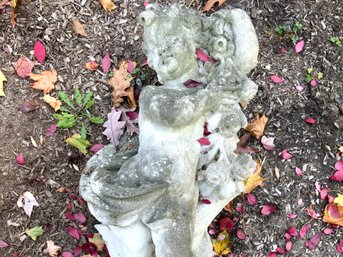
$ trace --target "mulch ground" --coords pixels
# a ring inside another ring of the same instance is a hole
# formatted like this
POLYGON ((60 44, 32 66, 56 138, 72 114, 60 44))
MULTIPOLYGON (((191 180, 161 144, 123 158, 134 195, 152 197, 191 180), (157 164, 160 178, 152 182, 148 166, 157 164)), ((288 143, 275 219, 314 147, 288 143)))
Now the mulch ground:
MULTIPOLYGON (((17 8, 17 24, 13 29, 10 23, 9 9, 0 15, 0 70, 6 75, 5 90, 6 96, 0 98, 0 237, 10 246, 0 250, 0 256, 10 256, 31 257, 46 256, 46 241, 51 240, 62 247, 62 251, 72 251, 79 245, 84 245, 82 255, 89 253, 88 237, 97 231, 92 227, 97 223, 78 194, 78 183, 81 171, 92 154, 83 155, 65 143, 65 138, 79 132, 80 128, 60 129, 51 137, 46 136, 47 127, 56 122, 52 117, 53 110, 41 100, 43 94, 31 87, 32 81, 18 77, 12 64, 24 55, 33 61, 33 45, 40 39, 45 45, 47 57, 43 65, 37 64, 34 69, 35 74, 53 67, 59 72, 55 92, 63 90, 71 94, 77 87, 83 92, 91 89, 96 97, 93 113, 106 119, 112 105, 111 92, 107 84, 108 76, 99 70, 92 72, 83 67, 92 57, 99 64, 105 53, 109 51, 113 68, 122 60, 132 60, 142 64, 145 58, 141 50, 142 29, 137 20, 137 15, 145 9, 142 1, 134 0, 118 3, 118 9, 107 13, 96 0, 31 1, 23 0, 17 8), (30 191, 36 198, 39 204, 29 218, 17 204, 19 194, 30 191), (25 114, 19 108, 25 99, 36 99, 39 103, 39 109, 25 114), (45 232, 35 242, 25 234, 25 230, 36 226, 43 226, 45 232), (73 19, 78 19, 86 27, 87 37, 76 35, 71 24, 73 19), (65 212, 85 214, 88 220, 82 224, 66 218, 65 212), (83 231, 80 240, 71 237, 67 230, 68 225, 83 231), (15 159, 18 153, 24 153, 25 163, 19 167, 15 159)), ((328 201, 320 199, 317 188, 329 187, 332 197, 343 191, 341 183, 328 180, 335 170, 334 165, 341 157, 337 150, 343 143, 342 133, 343 121, 342 48, 329 41, 331 37, 343 37, 341 0, 322 1, 308 0, 293 1, 247 0, 228 0, 221 8, 235 7, 244 9, 251 15, 259 40, 260 48, 259 63, 249 76, 259 87, 259 91, 245 111, 249 121, 255 112, 266 114, 269 120, 265 129, 265 136, 275 137, 275 148, 271 151, 264 150, 258 140, 250 140, 247 144, 261 148, 253 157, 262 161, 263 167, 261 176, 266 178, 263 187, 256 188, 253 192, 257 199, 257 205, 250 205, 244 195, 234 200, 232 214, 222 213, 218 218, 227 215, 235 221, 235 227, 230 234, 231 249, 235 256, 265 256, 278 247, 285 249, 284 233, 292 226, 299 230, 304 224, 312 224, 311 229, 304 238, 296 237, 291 239, 293 246, 286 256, 341 256, 335 247, 342 237, 342 230, 322 221, 323 209, 328 201), (297 35, 305 41, 305 48, 299 53, 295 53, 290 37, 277 35, 274 30, 281 25, 293 25, 297 20, 304 26, 297 35), (315 88, 305 81, 308 67, 325 75, 315 88), (323 234, 317 247, 310 251, 305 245, 306 241, 326 228, 334 229, 330 234, 323 234), (264 217, 260 212, 262 206, 269 203, 276 204, 277 212, 264 217), (318 219, 312 219, 306 210, 310 205, 319 215, 318 219), (238 239, 234 231, 239 229, 243 229, 247 237, 243 240, 238 239), (281 153, 286 148, 293 156, 288 160, 282 160, 281 153), (270 78, 274 74, 286 80, 279 84, 273 83, 270 78), (315 118, 315 125, 304 122, 307 117, 315 118), (296 176, 295 167, 302 168, 303 176, 296 176), (287 218, 290 213, 298 215, 293 219, 287 218)), ((87 124, 89 141, 93 144, 108 144, 102 126, 87 124)), ((141 71, 149 75, 142 86, 155 83, 154 73, 146 67, 141 71)), ((190 8, 200 9, 201 5, 194 1, 190 8)), ((158 1, 164 4, 178 1, 158 1)), ((106 252, 99 252, 100 256, 106 256, 106 252)))

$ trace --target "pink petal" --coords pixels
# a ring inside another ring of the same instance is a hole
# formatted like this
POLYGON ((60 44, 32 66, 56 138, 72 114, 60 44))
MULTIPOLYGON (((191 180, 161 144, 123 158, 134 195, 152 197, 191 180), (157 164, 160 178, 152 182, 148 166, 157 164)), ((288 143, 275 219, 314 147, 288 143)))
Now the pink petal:
POLYGON ((311 227, 311 224, 310 223, 305 225, 300 229, 299 234, 301 238, 305 237, 305 236, 309 231, 311 227))
POLYGON ((198 48, 196 48, 196 55, 198 58, 200 60, 204 62, 210 62, 214 64, 216 61, 215 59, 209 56, 200 49, 198 48))
POLYGON ((302 176, 302 170, 300 168, 296 167, 295 170, 295 171, 298 176, 302 176))
POLYGON ((96 153, 102 149, 105 145, 101 144, 96 144, 92 146, 89 150, 92 152, 96 153))
POLYGON ((306 245, 308 249, 312 250, 312 249, 316 248, 319 243, 321 239, 322 234, 323 233, 319 232, 315 234, 310 240, 306 241, 306 244, 308 245, 306 245))
POLYGON ((245 211, 244 205, 243 205, 239 203, 238 202, 235 208, 236 211, 243 214, 245 211))
POLYGON ((277 246, 276 251, 281 254, 285 254, 286 252, 283 248, 279 247, 278 248, 277 246))
POLYGON ((20 257, 16 254, 18 253, 14 253, 13 252, 12 257, 20 257))
POLYGON ((202 82, 198 82, 194 80, 190 79, 188 80, 187 81, 183 83, 187 88, 194 88, 200 86, 204 85, 203 84, 202 82))
POLYGON ((46 51, 44 45, 39 41, 37 41, 34 46, 34 53, 35 57, 41 65, 44 61, 46 57, 46 51))
POLYGON ((290 234, 286 232, 284 235, 284 237, 288 240, 292 239, 291 238, 291 235, 290 234))
POLYGON ((86 222, 86 218, 84 214, 82 213, 76 213, 75 215, 74 213, 75 220, 80 221, 78 222, 85 223, 86 222))
POLYGON ((292 154, 290 154, 285 148, 282 152, 282 158, 285 160, 292 158, 292 154))
POLYGON ((298 216, 295 214, 289 214, 288 217, 292 219, 296 218, 298 216))
POLYGON ((272 81, 273 82, 277 84, 285 82, 283 81, 285 80, 281 77, 276 75, 272 75, 270 78, 272 81))
POLYGON ((287 232, 289 234, 294 237, 296 237, 298 234, 296 228, 292 226, 292 227, 289 228, 287 232))
POLYGON ((111 64, 110 56, 108 52, 106 52, 106 53, 102 60, 102 69, 104 73, 107 73, 109 71, 111 64))
POLYGON ((334 204, 330 204, 328 207, 328 212, 331 214, 332 218, 338 219, 339 217, 340 219, 340 215, 338 207, 334 204))
POLYGON ((297 91, 302 92, 304 89, 304 87, 300 85, 297 85, 296 87, 297 91))
POLYGON ((136 63, 131 61, 128 62, 127 71, 130 73, 132 73, 136 66, 136 63))
POLYGON ((201 145, 210 145, 211 143, 208 138, 201 138, 197 140, 200 144, 201 145))
POLYGON ((246 235, 244 231, 240 229, 239 228, 236 232, 236 234, 237 238, 241 240, 245 240, 246 239, 246 235))
POLYGON ((331 189, 327 187, 320 190, 320 196, 321 200, 324 200, 327 196, 327 195, 330 190, 331 189))
POLYGON ((25 163, 24 157, 23 153, 19 153, 16 157, 16 160, 17 164, 22 165, 25 163))
POLYGON ((71 221, 75 220, 74 214, 73 214, 69 212, 65 212, 64 214, 67 219, 71 221))
POLYGON ((211 235, 215 235, 216 234, 216 230, 214 229, 209 229, 208 233, 211 235))
POLYGON ((269 252, 267 256, 268 257, 276 257, 277 256, 275 252, 269 252))
POLYGON ((299 206, 303 206, 303 199, 301 198, 298 199, 298 204, 299 206))
POLYGON ((337 161, 334 166, 337 171, 342 170, 343 170, 343 160, 339 160, 341 161, 337 161))
POLYGON ((270 151, 274 149, 275 145, 274 144, 274 139, 276 138, 272 137, 268 138, 269 137, 264 136, 261 138, 261 142, 263 146, 266 150, 270 150, 270 151))
POLYGON ((317 219, 318 218, 318 214, 310 207, 309 207, 305 210, 307 210, 308 215, 312 217, 313 219, 317 219))
POLYGON ((62 257, 74 257, 74 255, 70 252, 64 252, 60 255, 62 255, 62 257))
POLYGON ((138 119, 139 115, 139 113, 138 112, 134 112, 128 111, 127 113, 126 111, 126 115, 131 119, 129 120, 134 120, 138 119))
POLYGON ((284 47, 280 47, 279 50, 280 53, 283 54, 287 53, 287 51, 284 47))
POLYGON ((318 192, 320 192, 321 189, 320 182, 318 181, 315 182, 315 187, 318 192))
POLYGON ((292 243, 293 242, 289 241, 286 243, 286 247, 285 247, 287 252, 289 252, 292 248, 292 243))
POLYGON ((263 205, 263 206, 260 212, 261 212, 261 214, 265 216, 265 215, 269 215, 275 212, 276 212, 277 208, 278 207, 274 204, 267 204, 263 205))
POLYGON ((312 79, 310 82, 311 87, 315 88, 315 86, 316 88, 318 83, 317 80, 313 79, 312 79))
POLYGON ((247 199, 248 203, 252 205, 256 205, 257 203, 257 199, 255 195, 250 193, 248 194, 247 195, 247 199))
POLYGON ((52 124, 52 126, 51 124, 47 130, 46 135, 46 136, 50 137, 53 136, 57 129, 57 125, 56 124, 52 124))
POLYGON ((151 3, 148 2, 144 2, 144 7, 146 7, 151 3))
POLYGON ((72 226, 68 226, 67 228, 68 234, 77 240, 81 239, 80 238, 80 235, 78 231, 78 229, 76 229, 76 228, 72 226))
POLYGON ((300 40, 302 41, 297 42, 295 46, 295 52, 298 53, 302 51, 304 46, 304 40, 300 40))
POLYGON ((340 253, 342 253, 343 251, 343 239, 340 239, 336 246, 337 251, 340 253))
POLYGON ((334 229, 328 228, 327 228, 323 230, 323 233, 329 235, 327 234, 332 234, 333 230, 334 229))
POLYGON ((200 199, 201 203, 206 204, 211 204, 211 201, 207 199, 201 199, 201 201, 200 199))
POLYGON ((317 122, 311 117, 307 117, 306 119, 305 117, 305 122, 309 124, 314 124, 317 122))
POLYGON ((0 239, 0 249, 5 248, 7 248, 9 246, 5 241, 0 239))
POLYGON ((343 182, 343 169, 337 171, 330 177, 329 178, 329 179, 334 181, 343 182))
POLYGON ((328 197, 328 202, 331 203, 334 201, 335 197, 334 197, 330 195, 326 196, 328 197))

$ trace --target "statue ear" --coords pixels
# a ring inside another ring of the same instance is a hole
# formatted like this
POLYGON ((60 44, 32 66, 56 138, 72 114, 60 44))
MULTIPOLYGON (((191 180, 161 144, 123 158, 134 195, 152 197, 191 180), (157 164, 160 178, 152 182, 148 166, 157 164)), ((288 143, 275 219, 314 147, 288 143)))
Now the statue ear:
POLYGON ((232 60, 238 69, 244 74, 246 74, 252 70, 256 66, 257 62, 257 58, 259 49, 258 45, 258 41, 254 27, 248 14, 244 10, 238 9, 233 9, 228 11, 228 15, 230 20, 234 41, 235 47, 235 51, 232 60))

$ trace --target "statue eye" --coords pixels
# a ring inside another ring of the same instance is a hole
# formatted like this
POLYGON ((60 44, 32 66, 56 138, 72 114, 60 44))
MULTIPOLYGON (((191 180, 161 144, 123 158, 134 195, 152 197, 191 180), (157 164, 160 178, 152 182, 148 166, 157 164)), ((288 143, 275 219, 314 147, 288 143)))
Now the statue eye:
POLYGON ((215 41, 213 46, 215 51, 222 53, 226 51, 228 42, 227 41, 224 37, 220 37, 222 38, 219 38, 215 41))
POLYGON ((155 18, 155 14, 153 12, 149 11, 144 11, 146 12, 141 13, 139 17, 140 22, 145 26, 149 26, 154 22, 155 18))

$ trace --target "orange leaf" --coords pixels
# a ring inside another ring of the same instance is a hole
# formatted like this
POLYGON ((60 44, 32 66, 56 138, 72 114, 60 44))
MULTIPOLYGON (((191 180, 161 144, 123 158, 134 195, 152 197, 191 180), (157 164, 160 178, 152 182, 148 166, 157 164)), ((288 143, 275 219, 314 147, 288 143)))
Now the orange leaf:
POLYGON ((111 1, 113 0, 99 0, 99 1, 103 7, 107 12, 111 11, 117 8, 117 6, 111 1))
POLYGON ((124 101, 126 99, 127 99, 129 107, 134 109, 136 108, 136 104, 134 96, 134 91, 132 87, 130 86, 130 82, 133 78, 129 74, 127 71, 128 63, 124 60, 119 66, 118 70, 114 68, 113 71, 113 76, 108 82, 109 84, 113 89, 112 95, 114 104, 115 107, 119 107, 124 101))
POLYGON ((84 26, 79 20, 75 19, 72 22, 72 26, 74 31, 78 34, 82 35, 83 36, 87 36, 87 34, 85 30, 84 26))
POLYGON ((47 70, 43 71, 41 74, 34 74, 32 73, 29 75, 31 79, 37 81, 33 83, 32 87, 35 89, 43 90, 45 94, 47 94, 54 89, 54 84, 57 80, 57 71, 54 69, 50 69, 52 70, 47 70))
POLYGON ((10 19, 12 27, 15 27, 16 23, 16 14, 13 8, 10 12, 10 19))
POLYGON ((204 12, 208 12, 214 5, 214 4, 218 3, 218 6, 220 6, 226 1, 224 0, 208 0, 206 4, 203 9, 204 12))
POLYGON ((261 164, 259 160, 256 161, 257 166, 255 172, 246 179, 244 183, 245 184, 245 188, 244 193, 245 194, 251 193, 257 186, 261 186, 263 183, 265 179, 266 178, 262 178, 260 175, 262 168, 261 164))
POLYGON ((337 205, 333 203, 328 203, 330 204, 327 204, 324 210, 324 214, 323 219, 324 222, 341 226, 343 226, 343 206, 337 206, 337 205))
POLYGON ((61 106, 61 101, 60 101, 57 99, 47 94, 45 94, 43 98, 43 100, 49 104, 55 111, 59 110, 61 106))
POLYGON ((266 124, 268 120, 268 119, 264 114, 261 118, 258 113, 255 113, 254 116, 254 120, 250 123, 249 123, 245 129, 248 132, 257 139, 258 139, 263 135, 266 124))

